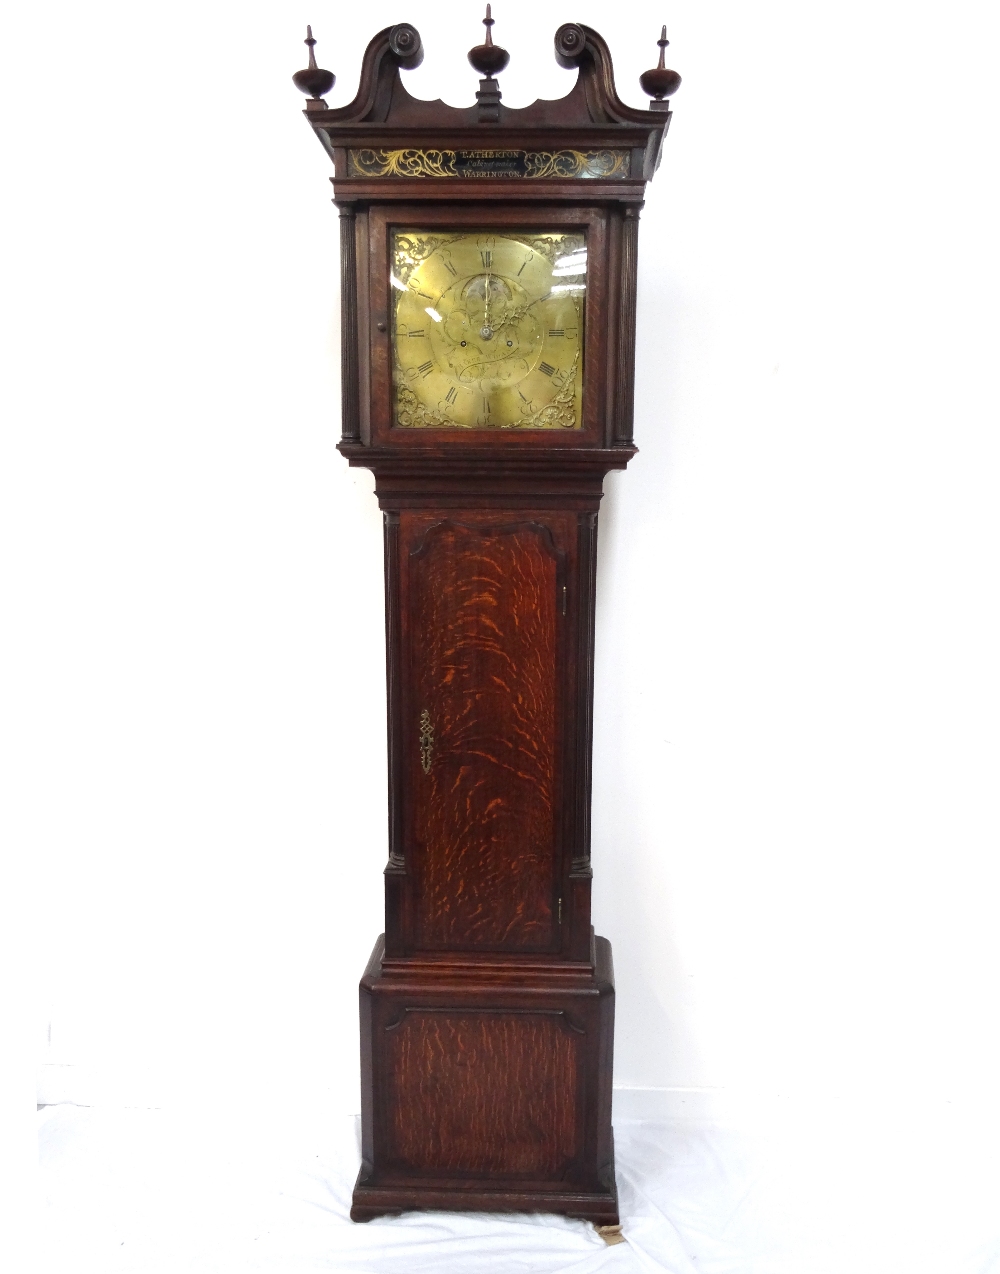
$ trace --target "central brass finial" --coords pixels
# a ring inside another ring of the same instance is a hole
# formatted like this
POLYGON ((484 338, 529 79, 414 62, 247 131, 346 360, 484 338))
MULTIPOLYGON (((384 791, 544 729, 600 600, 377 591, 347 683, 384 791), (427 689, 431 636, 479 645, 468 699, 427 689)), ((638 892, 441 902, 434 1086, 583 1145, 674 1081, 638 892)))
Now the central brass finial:
POLYGON ((486 16, 483 20, 486 30, 485 43, 474 48, 468 54, 469 60, 474 69, 487 78, 491 78, 503 70, 509 64, 509 55, 506 50, 494 44, 491 29, 495 22, 491 13, 491 4, 486 5, 486 16))

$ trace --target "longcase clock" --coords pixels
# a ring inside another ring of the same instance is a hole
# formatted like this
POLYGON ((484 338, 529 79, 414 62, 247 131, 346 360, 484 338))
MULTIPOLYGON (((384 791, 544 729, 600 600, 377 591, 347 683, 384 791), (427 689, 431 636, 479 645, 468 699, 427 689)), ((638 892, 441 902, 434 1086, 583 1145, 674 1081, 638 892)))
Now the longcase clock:
POLYGON ((341 231, 343 456, 373 471, 384 520, 388 711, 389 851, 385 875, 385 924, 361 981, 363 1162, 353 1197, 354 1220, 417 1208, 557 1212, 613 1228, 618 1222, 611 1120, 614 987, 610 944, 591 929, 590 805, 596 538, 603 477, 631 460, 638 215, 671 118, 666 101, 680 80, 662 64, 641 77, 652 109, 627 108, 616 95, 609 49, 595 30, 568 23, 555 32, 556 60, 579 73, 568 96, 515 110, 503 107, 497 79, 509 57, 492 39, 488 8, 485 41, 468 55, 482 77, 475 105, 463 110, 410 97, 399 72, 421 61, 421 39, 410 24, 382 30, 367 46, 356 99, 332 111, 323 99, 334 78, 311 58, 294 80, 309 96, 305 114, 332 160, 341 231))

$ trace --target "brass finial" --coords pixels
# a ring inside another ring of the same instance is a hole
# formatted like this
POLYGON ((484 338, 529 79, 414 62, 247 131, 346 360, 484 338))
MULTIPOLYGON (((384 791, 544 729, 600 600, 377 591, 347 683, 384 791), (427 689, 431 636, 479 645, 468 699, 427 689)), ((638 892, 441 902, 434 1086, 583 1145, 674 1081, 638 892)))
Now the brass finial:
POLYGON ((491 29, 495 22, 491 14, 491 4, 486 5, 486 16, 483 20, 486 30, 485 43, 470 50, 468 57, 473 68, 486 77, 491 78, 503 70, 509 64, 509 55, 507 51, 494 44, 491 29))
POLYGON ((309 48, 308 67, 293 74, 293 83, 313 101, 322 101, 323 95, 331 90, 335 83, 336 76, 331 72, 318 67, 314 52, 316 41, 312 34, 311 26, 307 26, 307 35, 304 42, 309 48))
POLYGON ((643 73, 640 77, 640 84, 644 92, 655 99, 654 107, 677 91, 681 83, 681 78, 678 73, 665 67, 665 50, 669 43, 666 32, 666 26, 663 25, 660 38, 657 42, 659 49, 658 66, 643 73))

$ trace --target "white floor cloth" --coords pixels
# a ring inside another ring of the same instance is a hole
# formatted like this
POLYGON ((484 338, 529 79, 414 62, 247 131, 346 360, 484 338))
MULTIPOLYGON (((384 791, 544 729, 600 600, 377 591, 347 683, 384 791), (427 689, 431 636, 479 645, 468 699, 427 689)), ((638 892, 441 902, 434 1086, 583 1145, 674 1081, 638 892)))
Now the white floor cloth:
POLYGON ((309 1120, 307 1111, 266 1123, 250 1112, 197 1118, 153 1110, 114 1110, 58 1106, 39 1111, 45 1225, 42 1268, 55 1274, 216 1274, 249 1271, 289 1274, 334 1270, 349 1274, 576 1274, 666 1271, 670 1274, 957 1274, 1000 1273, 1000 1164, 995 1150, 967 1127, 910 1122, 876 1135, 846 1119, 753 1136, 730 1129, 649 1123, 616 1124, 617 1170, 625 1243, 609 1248, 588 1224, 546 1216, 414 1213, 358 1225, 349 1220, 350 1197, 359 1162, 356 1120, 309 1120))

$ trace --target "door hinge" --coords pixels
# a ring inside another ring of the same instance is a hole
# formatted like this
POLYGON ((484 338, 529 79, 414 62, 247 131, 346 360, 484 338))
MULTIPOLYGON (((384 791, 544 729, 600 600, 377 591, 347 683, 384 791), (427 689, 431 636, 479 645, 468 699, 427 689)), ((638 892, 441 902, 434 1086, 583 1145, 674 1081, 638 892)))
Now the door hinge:
POLYGON ((557 922, 560 926, 562 922, 562 907, 563 901, 561 897, 558 899, 557 914, 557 922))
POLYGON ((567 584, 562 586, 561 611, 562 615, 566 615, 567 611, 567 584))

